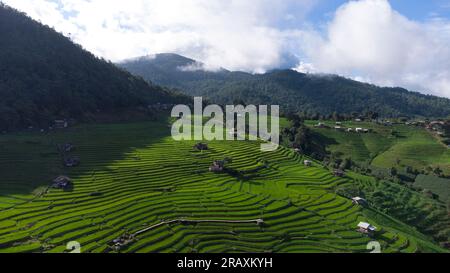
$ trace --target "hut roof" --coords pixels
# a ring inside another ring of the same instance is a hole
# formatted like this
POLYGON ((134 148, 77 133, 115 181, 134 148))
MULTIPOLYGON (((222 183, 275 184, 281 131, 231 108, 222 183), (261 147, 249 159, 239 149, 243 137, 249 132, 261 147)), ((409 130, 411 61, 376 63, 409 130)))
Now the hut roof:
POLYGON ((61 175, 62 176, 59 176, 52 181, 56 183, 63 182, 71 182, 71 179, 69 177, 61 175))
POLYGON ((376 227, 375 227, 370 224, 366 222, 360 222, 358 225, 358 227, 366 230, 375 231, 376 229, 376 227))

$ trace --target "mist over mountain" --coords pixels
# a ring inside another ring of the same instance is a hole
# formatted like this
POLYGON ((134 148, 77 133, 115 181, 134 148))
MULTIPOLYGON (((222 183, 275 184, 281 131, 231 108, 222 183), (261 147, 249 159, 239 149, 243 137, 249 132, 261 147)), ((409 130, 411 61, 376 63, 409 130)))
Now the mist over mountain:
POLYGON ((5 5, 0 2, 0 130, 23 128, 25 126, 48 126, 53 119, 72 118, 78 120, 94 120, 99 114, 110 115, 111 119, 119 118, 122 113, 136 110, 138 107, 145 108, 148 104, 187 101, 186 97, 175 94, 164 88, 151 84, 120 69, 111 63, 96 57, 49 27, 35 21, 25 15, 5 5))
POLYGON ((163 53, 161 54, 151 55, 128 60, 118 63, 119 66, 129 71, 133 74, 140 76, 147 80, 164 86, 168 86, 181 89, 190 95, 199 95, 200 93, 195 92, 196 84, 205 81, 213 80, 214 81, 229 81, 250 79, 253 75, 243 72, 232 72, 223 68, 218 70, 209 71, 205 68, 203 63, 197 61, 180 55, 169 53, 163 53))
POLYGON ((121 62, 117 65, 132 73, 154 83, 178 89, 186 94, 194 96, 203 96, 213 102, 223 104, 232 103, 237 100, 241 100, 249 104, 279 104, 284 111, 303 111, 324 114, 374 111, 383 116, 408 116, 445 117, 450 115, 450 99, 427 95, 409 91, 403 88, 395 88, 381 87, 348 79, 334 75, 324 75, 306 74, 287 69, 276 70, 263 74, 253 74, 226 70, 210 71, 203 69, 203 64, 191 59, 175 54, 157 54, 157 55, 138 58, 121 62))

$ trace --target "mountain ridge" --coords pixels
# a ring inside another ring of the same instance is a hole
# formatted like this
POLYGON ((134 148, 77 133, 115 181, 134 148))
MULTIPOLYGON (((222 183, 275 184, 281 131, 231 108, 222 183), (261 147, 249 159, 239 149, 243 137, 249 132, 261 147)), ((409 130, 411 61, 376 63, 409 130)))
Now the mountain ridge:
POLYGON ((151 114, 145 106, 155 103, 183 102, 189 99, 183 95, 176 94, 168 89, 157 86, 131 74, 109 62, 98 58, 53 29, 35 21, 26 15, 4 4, 0 3, 0 75, 0 130, 14 130, 30 126, 40 126, 44 129, 51 124, 53 119, 75 119, 81 121, 95 120, 99 113, 103 116, 109 115, 109 119, 122 119, 134 111, 143 112, 137 114, 151 114))
POLYGON ((246 72, 223 70, 213 72, 204 70, 184 71, 171 64, 187 60, 184 64, 201 63, 177 54, 167 53, 163 54, 156 54, 153 58, 145 59, 126 60, 116 64, 124 69, 149 81, 162 85, 178 89, 191 96, 204 96, 214 102, 222 104, 230 103, 237 99, 254 104, 279 104, 287 111, 295 111, 318 112, 322 114, 343 113, 370 111, 378 112, 384 116, 408 116, 445 117, 450 115, 450 99, 426 95, 399 87, 379 87, 375 85, 356 81, 336 75, 308 74, 298 72, 291 69, 276 69, 263 74, 252 74, 246 72))

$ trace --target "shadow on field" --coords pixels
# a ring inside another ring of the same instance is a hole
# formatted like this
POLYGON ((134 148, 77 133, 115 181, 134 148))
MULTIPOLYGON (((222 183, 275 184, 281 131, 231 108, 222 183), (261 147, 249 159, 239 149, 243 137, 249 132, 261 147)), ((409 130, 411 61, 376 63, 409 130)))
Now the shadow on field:
POLYGON ((56 177, 64 175, 74 179, 78 176, 107 168, 111 163, 123 159, 133 150, 146 147, 153 144, 170 135, 170 128, 167 122, 149 122, 114 124, 86 124, 67 129, 45 133, 35 132, 25 132, 14 134, 0 135, 0 196, 37 194, 42 193, 43 188, 49 186, 56 177), (69 168, 63 166, 62 159, 57 149, 57 144, 71 143, 76 147, 71 154, 80 158, 81 162, 80 166, 69 168))

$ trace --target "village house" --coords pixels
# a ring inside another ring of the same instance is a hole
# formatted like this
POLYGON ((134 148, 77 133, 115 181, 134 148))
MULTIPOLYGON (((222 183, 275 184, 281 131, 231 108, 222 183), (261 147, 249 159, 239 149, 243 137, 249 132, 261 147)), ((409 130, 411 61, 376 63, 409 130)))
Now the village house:
POLYGON ((224 161, 219 160, 215 160, 211 166, 210 165, 209 171, 212 172, 218 173, 219 172, 223 172, 225 163, 224 162, 224 161))
POLYGON ((328 128, 330 127, 325 124, 321 122, 318 123, 318 124, 313 127, 320 128, 328 128))
POLYGON ((436 125, 440 126, 446 124, 442 121, 433 121, 428 124, 431 126, 435 126, 436 125))
POLYGON ((333 175, 337 177, 343 177, 345 176, 345 172, 341 170, 337 169, 333 171, 333 175))
POLYGON ((345 129, 343 127, 339 126, 335 126, 334 129, 338 131, 342 131, 345 129))
POLYGON ((201 143, 197 143, 193 148, 200 151, 208 150, 209 148, 207 144, 201 143))
POLYGON ((69 188, 72 184, 72 182, 70 178, 66 176, 60 176, 53 180, 53 182, 52 187, 58 189, 65 189, 69 188))
POLYGON ((54 123, 54 128, 59 129, 63 129, 68 127, 68 123, 67 120, 55 120, 54 123))
POLYGON ((308 166, 312 166, 312 161, 310 160, 304 160, 304 165, 310 167, 308 166))
POLYGON ((120 251, 121 248, 129 244, 135 240, 134 236, 131 234, 125 233, 127 234, 125 234, 109 243, 108 245, 117 251, 120 251))
POLYGON ((355 197, 353 198, 352 199, 352 203, 356 205, 365 206, 368 204, 366 200, 363 198, 359 197, 355 197))
POLYGON ((75 146, 73 144, 69 143, 65 143, 65 144, 58 145, 58 150, 61 152, 66 153, 73 152, 71 151, 75 150, 75 146))
POLYGON ((429 123, 425 126, 426 128, 426 129, 434 131, 439 131, 443 128, 442 127, 445 123, 441 121, 433 121, 429 123))
POLYGON ((80 163, 80 159, 77 157, 72 156, 64 158, 63 163, 64 161, 64 166, 69 167, 75 167, 79 165, 80 163))
POLYGON ((368 133, 372 131, 369 129, 361 128, 357 128, 354 130, 358 133, 368 133))
POLYGON ((347 132, 353 132, 354 131, 353 128, 349 128, 348 127, 347 132))
POLYGON ((376 231, 376 227, 375 227, 370 224, 366 222, 361 222, 357 225, 358 229, 358 232, 365 234, 368 234, 370 236, 374 235, 375 231, 376 231))

